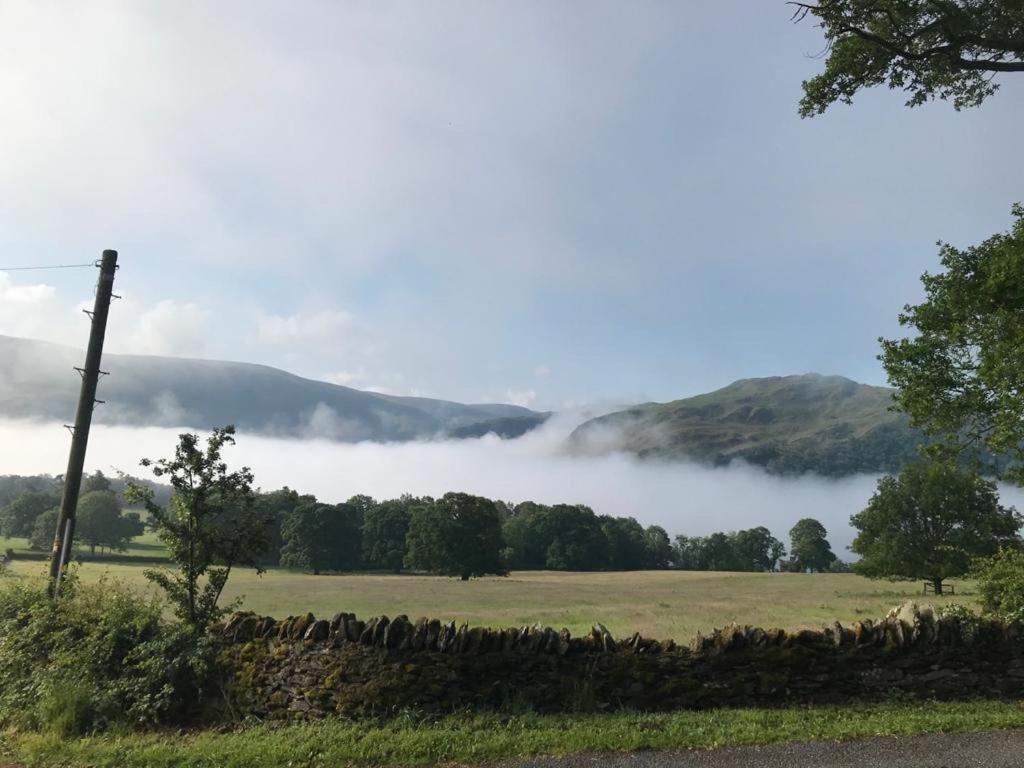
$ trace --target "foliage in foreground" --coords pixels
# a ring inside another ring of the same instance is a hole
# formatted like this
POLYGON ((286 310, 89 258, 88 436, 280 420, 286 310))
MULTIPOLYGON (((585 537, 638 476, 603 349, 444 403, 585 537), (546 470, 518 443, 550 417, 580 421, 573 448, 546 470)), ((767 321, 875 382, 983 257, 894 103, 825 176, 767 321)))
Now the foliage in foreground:
POLYGON ((818 0, 814 2, 794 2, 796 19, 815 16, 826 37, 828 55, 824 72, 803 83, 805 94, 800 104, 801 115, 806 117, 822 113, 835 102, 851 103, 854 95, 864 88, 883 85, 909 93, 907 106, 917 106, 935 98, 951 100, 956 109, 977 106, 999 88, 992 78, 1001 73, 1024 72, 1024 5, 1006 0, 883 0, 818 0))
POLYGON ((701 748, 807 740, 830 740, 943 731, 965 731, 1024 726, 1024 712, 1019 703, 985 702, 896 704, 850 707, 826 707, 761 710, 741 709, 655 714, 621 713, 574 715, 497 714, 452 716, 430 721, 411 713, 389 720, 356 722, 336 719, 283 726, 258 725, 231 733, 204 732, 186 736, 160 733, 96 738, 69 742, 35 734, 11 734, 7 757, 35 766, 111 768, 169 768, 187 765, 194 768, 268 768, 286 765, 309 768, 354 764, 417 765, 454 762, 473 763, 545 754, 558 755, 586 752, 701 748))
POLYGON ((975 565, 975 576, 978 581, 978 588, 984 609, 1009 620, 1016 620, 1024 622, 1024 553, 1018 549, 1003 549, 991 557, 979 559, 975 565))
POLYGON ((166 509, 155 503, 152 489, 129 483, 126 495, 130 500, 143 503, 177 567, 177 573, 160 570, 147 571, 145 576, 165 591, 178 616, 198 634, 223 613, 219 599, 234 566, 249 566, 262 573, 261 559, 267 547, 270 520, 256 505, 252 485, 253 475, 247 467, 230 473, 222 457, 223 446, 234 443, 234 427, 229 426, 213 430, 203 449, 197 434, 180 434, 173 459, 142 460, 140 465, 150 468, 157 478, 168 481, 174 493, 166 509))
POLYGON ((1022 522, 1014 511, 1000 506, 996 485, 950 461, 922 461, 907 466, 897 477, 887 476, 879 480, 877 490, 864 510, 851 518, 851 524, 859 532, 850 549, 863 557, 854 566, 854 571, 870 577, 926 579, 933 583, 936 594, 941 594, 943 579, 968 573, 973 558, 994 554, 1000 547, 1018 544, 1017 534, 1022 522))
POLYGON ((1024 206, 1013 206, 1014 223, 1009 233, 995 235, 977 246, 961 250, 943 243, 939 251, 944 272, 921 276, 926 298, 920 305, 907 305, 899 317, 900 325, 915 333, 907 338, 882 342, 882 361, 891 383, 897 388, 896 399, 900 408, 909 414, 914 425, 941 439, 947 448, 981 458, 994 455, 1002 462, 986 468, 1016 483, 1024 482, 1024 299, 1024 206))
POLYGON ((202 684, 211 670, 207 659, 212 658, 202 637, 163 622, 161 603, 144 598, 116 582, 104 580, 92 585, 80 584, 73 574, 63 583, 60 601, 49 600, 44 579, 3 578, 0 587, 0 725, 27 728, 48 728, 63 734, 98 731, 115 724, 138 726, 181 721, 200 700, 202 684))

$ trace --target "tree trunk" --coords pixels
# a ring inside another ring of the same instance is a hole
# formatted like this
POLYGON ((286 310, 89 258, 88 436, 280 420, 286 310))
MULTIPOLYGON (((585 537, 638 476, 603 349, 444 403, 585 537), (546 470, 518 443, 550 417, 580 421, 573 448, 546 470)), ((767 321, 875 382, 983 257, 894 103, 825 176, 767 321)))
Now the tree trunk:
POLYGON ((932 581, 935 595, 943 595, 943 578, 939 577, 937 578, 933 578, 932 581))
POLYGON ((462 574, 460 580, 463 581, 468 581, 470 577, 466 574, 462 574))

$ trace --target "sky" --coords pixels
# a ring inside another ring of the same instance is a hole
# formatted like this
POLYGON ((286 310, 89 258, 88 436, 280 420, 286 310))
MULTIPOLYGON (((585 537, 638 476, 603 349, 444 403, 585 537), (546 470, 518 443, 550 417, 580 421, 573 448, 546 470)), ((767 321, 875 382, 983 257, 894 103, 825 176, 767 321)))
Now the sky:
MULTIPOLYGON (((957 113, 945 102, 907 110, 903 94, 877 89, 810 121, 797 117, 800 83, 823 67, 821 32, 808 21, 795 25, 783 0, 468 2, 0 2, 0 267, 90 262, 106 247, 121 253, 107 350, 244 360, 355 387, 473 402, 512 402, 542 409, 672 399, 716 388, 738 378, 816 371, 882 384, 877 337, 898 335, 897 311, 920 296, 919 275, 937 267, 936 240, 967 246, 1009 227, 1011 203, 1023 199, 1024 154, 1015 151, 1024 114, 1024 80, 1010 81, 983 108, 957 113)), ((78 310, 90 303, 95 275, 84 269, 13 273, 0 271, 0 332, 84 346, 88 327, 78 310)))

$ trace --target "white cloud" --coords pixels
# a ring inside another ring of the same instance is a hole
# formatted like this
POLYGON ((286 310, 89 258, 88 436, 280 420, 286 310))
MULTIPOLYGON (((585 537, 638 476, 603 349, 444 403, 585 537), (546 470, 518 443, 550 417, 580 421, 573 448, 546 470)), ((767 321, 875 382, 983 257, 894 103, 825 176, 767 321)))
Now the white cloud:
POLYGON ((8 274, 0 271, 0 307, 5 308, 20 309, 29 308, 51 301, 55 295, 55 290, 53 286, 43 284, 29 285, 15 285, 8 274))
POLYGON ((505 391, 504 401, 510 404, 524 407, 528 407, 535 401, 537 396, 535 391, 531 390, 522 391, 510 390, 505 391))
POLYGON ((323 310, 310 314, 299 313, 287 316, 270 315, 261 313, 257 319, 258 338, 265 343, 274 344, 286 344, 309 341, 331 341, 350 336, 354 327, 353 318, 348 312, 337 310, 323 310))
POLYGON ((320 379, 329 383, 381 394, 397 394, 392 387, 379 384, 376 380, 369 376, 365 368, 361 367, 350 371, 343 370, 331 372, 321 375, 320 379))
POLYGON ((326 382, 343 386, 358 387, 366 378, 366 373, 365 369, 361 368, 355 371, 337 371, 324 374, 319 378, 326 382))
MULTIPOLYGON (((55 316, 60 310, 55 300, 55 289, 51 286, 43 284, 19 285, 6 273, 0 271, 0 333, 15 336, 28 336, 51 339, 55 316)), ((62 316, 61 321, 67 320, 62 316)))
POLYGON ((142 313, 135 325, 135 330, 128 333, 125 339, 124 351, 141 354, 181 356, 202 356, 207 348, 207 341, 210 334, 210 312, 193 303, 181 303, 164 299, 151 309, 142 313))
POLYGON ((545 378, 549 376, 551 372, 550 368, 544 365, 540 365, 535 368, 533 372, 535 377, 540 378, 545 378))

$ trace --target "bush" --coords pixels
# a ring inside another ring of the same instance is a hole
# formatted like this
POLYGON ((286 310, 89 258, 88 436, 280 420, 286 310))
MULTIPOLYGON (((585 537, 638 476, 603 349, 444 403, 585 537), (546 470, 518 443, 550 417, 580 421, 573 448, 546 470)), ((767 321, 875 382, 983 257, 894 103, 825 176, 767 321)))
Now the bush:
POLYGON ((977 560, 974 567, 974 575, 978 582, 978 587, 984 609, 1005 619, 1024 621, 1024 552, 1016 549, 1004 548, 993 556, 977 560))
POLYGON ((142 597, 116 582, 105 580, 90 586, 79 584, 73 576, 63 583, 60 601, 49 600, 44 580, 9 578, 0 583, 0 724, 34 728, 49 727, 65 735, 101 730, 114 723, 138 726, 180 721, 190 715, 201 699, 204 682, 211 677, 213 652, 206 639, 162 620, 162 604, 142 597))

